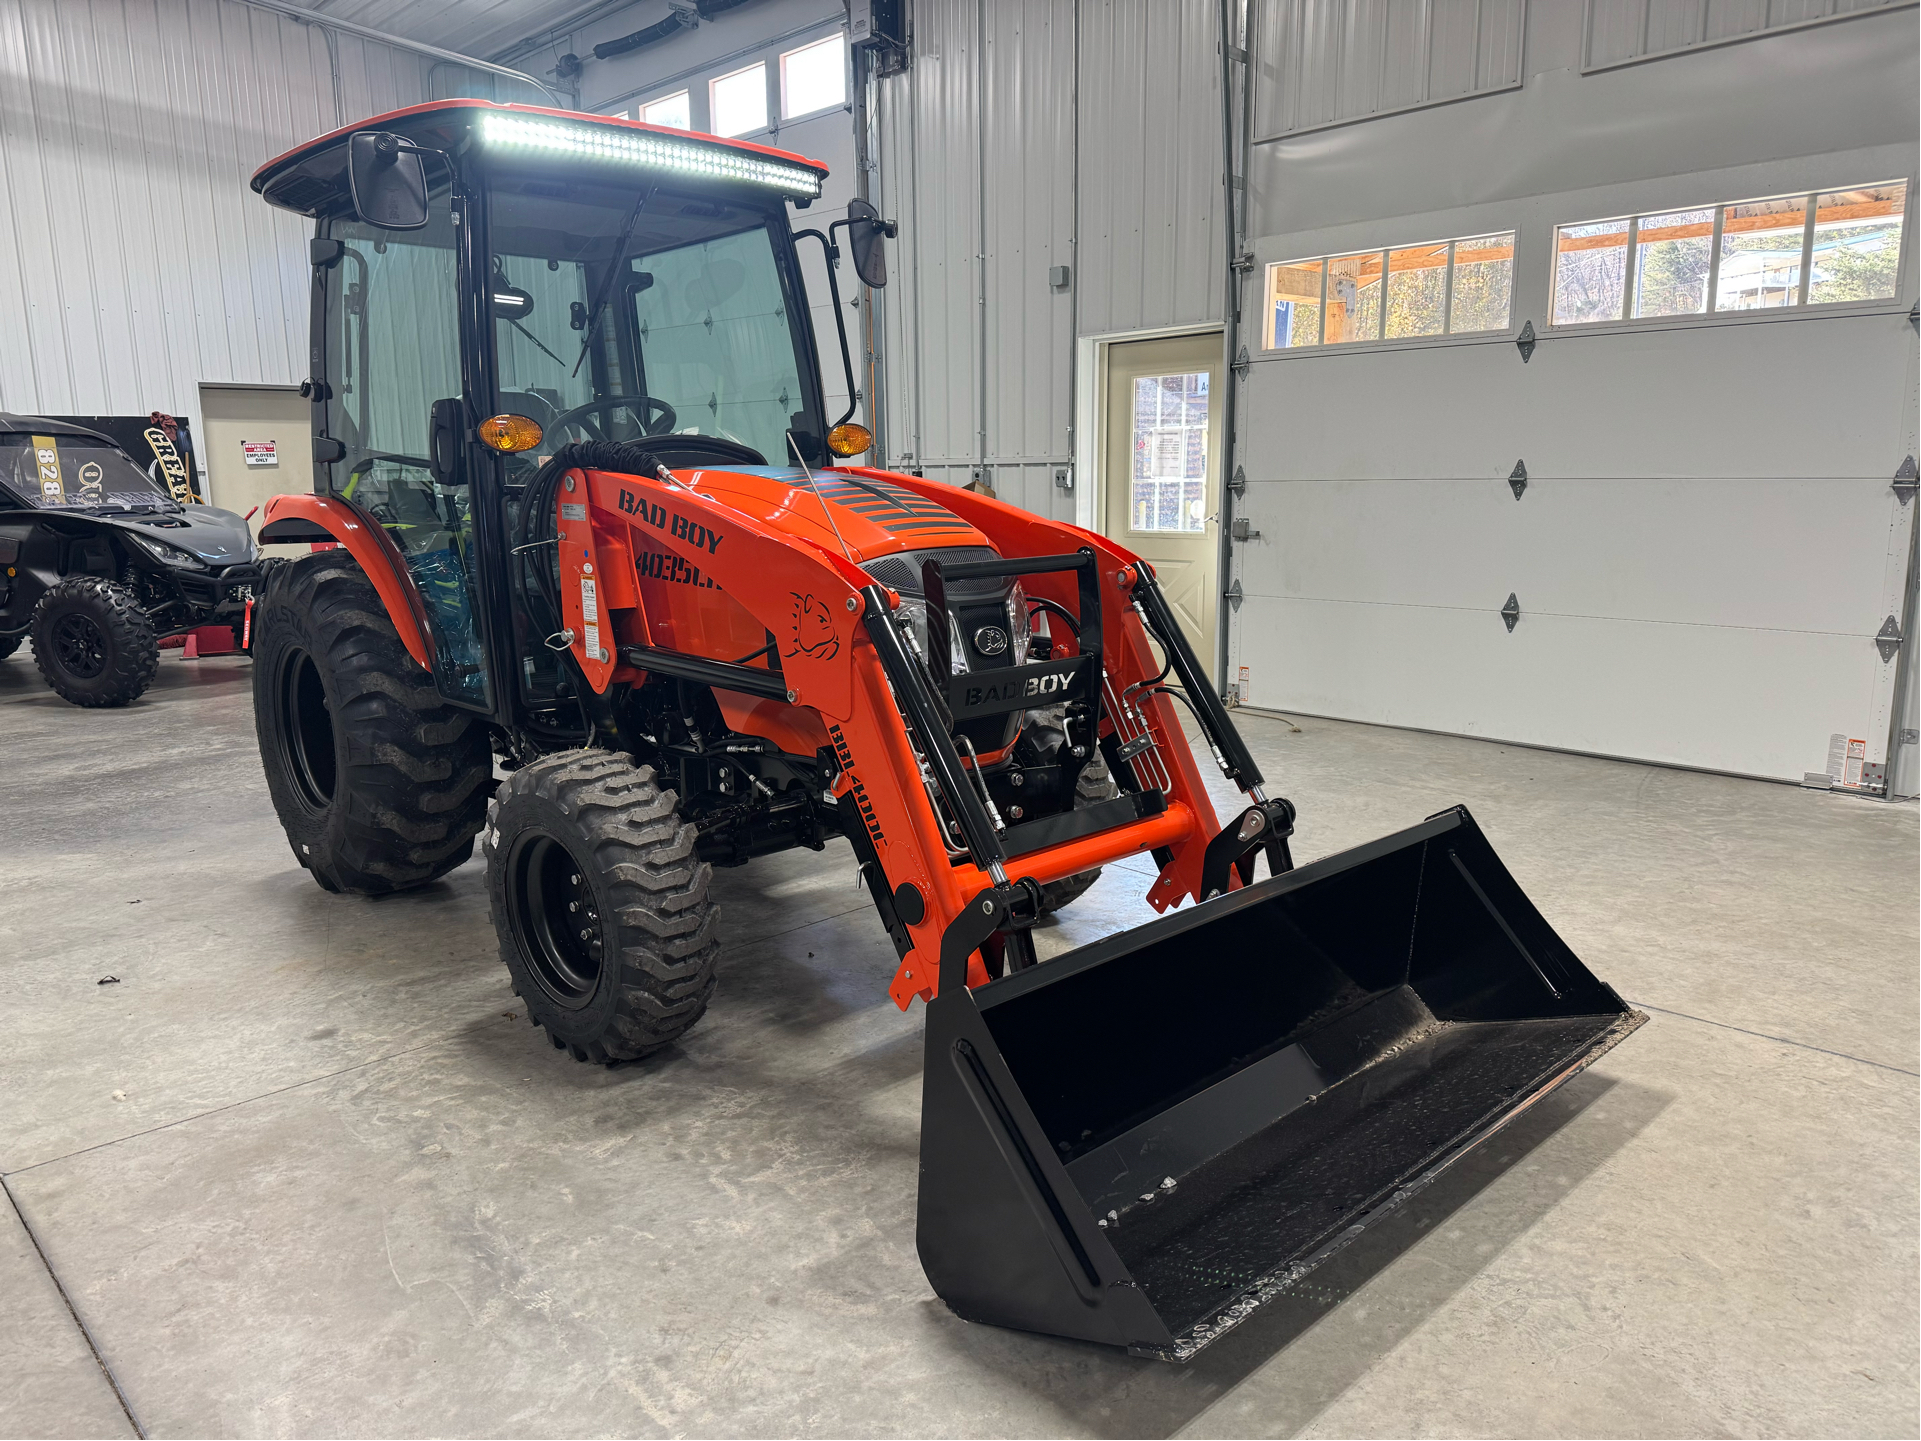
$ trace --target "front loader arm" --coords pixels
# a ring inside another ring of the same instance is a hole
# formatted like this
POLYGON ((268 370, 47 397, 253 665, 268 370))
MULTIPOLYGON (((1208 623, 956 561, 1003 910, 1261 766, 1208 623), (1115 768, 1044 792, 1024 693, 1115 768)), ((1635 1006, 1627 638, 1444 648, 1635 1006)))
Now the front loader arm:
MULTIPOLYGON (((1204 862, 1209 841, 1218 833, 1219 823, 1172 699, 1148 686, 1162 668, 1155 658, 1133 594, 1142 574, 1139 558, 1106 538, 1073 525, 1054 521, 980 494, 892 472, 857 469, 851 473, 871 476, 936 501, 985 535, 1004 557, 1032 556, 1089 548, 1098 556, 1103 596, 1103 650, 1108 672, 1102 734, 1112 736, 1116 729, 1145 729, 1152 738, 1152 759, 1164 768, 1170 802, 1185 806, 1196 818, 1197 834, 1157 847, 1170 853, 1146 899, 1158 911, 1168 910, 1187 898, 1202 899, 1204 862), (1131 728, 1129 711, 1141 724, 1131 728)), ((1245 790, 1257 790, 1262 779, 1229 723, 1231 740, 1222 768, 1245 790)), ((1057 575, 1023 577, 1028 594, 1073 608, 1072 583, 1057 575)), ((1229 887, 1238 887, 1239 877, 1230 877, 1229 887)))
MULTIPOLYGON (((859 827, 878 862, 907 942, 889 992, 902 1007, 951 985, 979 986, 991 978, 979 949, 993 935, 1032 922, 1024 900, 1042 884, 1147 850, 1168 858, 1149 896, 1162 910, 1200 892, 1203 859, 1218 822, 1167 697, 1131 692, 1123 713, 1148 732, 1161 766, 1153 795, 1128 819, 1007 853, 955 748, 926 667, 908 656, 891 615, 900 598, 843 557, 677 482, 592 470, 571 472, 555 494, 564 616, 574 657, 595 690, 644 679, 652 639, 633 569, 642 548, 671 554, 674 581, 724 592, 774 639, 780 671, 723 665, 711 684, 780 695, 819 714, 839 769, 831 797, 845 828, 859 827)), ((1088 554, 1100 591, 1101 658, 1109 709, 1125 692, 1153 681, 1157 665, 1127 591, 1147 575, 1127 553, 1085 533, 996 505, 984 512, 944 487, 930 495, 980 527, 1014 566, 1048 545, 1056 554, 1023 583, 1071 610, 1078 599, 1070 573, 1088 576, 1088 554)), ((990 673, 1015 679, 1031 666, 990 673)))

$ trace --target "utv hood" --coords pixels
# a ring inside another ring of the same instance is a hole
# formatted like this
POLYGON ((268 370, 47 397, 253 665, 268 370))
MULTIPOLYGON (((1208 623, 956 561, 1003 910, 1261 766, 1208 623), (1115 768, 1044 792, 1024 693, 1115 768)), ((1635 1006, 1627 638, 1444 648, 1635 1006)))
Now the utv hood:
POLYGON ((115 514, 99 518, 119 528, 152 537, 190 552, 211 566, 222 567, 255 559, 257 554, 248 524, 242 517, 220 508, 196 504, 169 511, 135 515, 115 514))

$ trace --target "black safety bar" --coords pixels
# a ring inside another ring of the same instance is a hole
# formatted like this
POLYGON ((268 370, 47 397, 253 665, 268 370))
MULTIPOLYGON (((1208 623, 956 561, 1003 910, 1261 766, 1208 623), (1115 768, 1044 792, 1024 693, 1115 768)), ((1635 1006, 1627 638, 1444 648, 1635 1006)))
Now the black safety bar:
MULTIPOLYGON (((1029 666, 999 668, 969 675, 966 680, 977 686, 988 680, 1008 695, 1019 697, 1028 678, 1040 682, 1072 670, 1086 675, 1085 695, 1077 699, 1082 722, 1078 740, 1069 732, 1080 762, 1063 780, 1071 791, 1082 765, 1098 751, 1103 668, 1103 630, 1098 557, 1090 547, 1072 553, 945 563, 936 554, 923 561, 922 578, 927 605, 930 651, 929 662, 944 691, 948 710, 954 715, 991 713, 994 708, 969 705, 964 694, 957 694, 945 590, 949 581, 1023 576, 1071 571, 1077 574, 1079 597, 1078 660, 1040 662, 1029 666)), ((1025 708, 1025 699, 1000 705, 1000 710, 1025 708)))

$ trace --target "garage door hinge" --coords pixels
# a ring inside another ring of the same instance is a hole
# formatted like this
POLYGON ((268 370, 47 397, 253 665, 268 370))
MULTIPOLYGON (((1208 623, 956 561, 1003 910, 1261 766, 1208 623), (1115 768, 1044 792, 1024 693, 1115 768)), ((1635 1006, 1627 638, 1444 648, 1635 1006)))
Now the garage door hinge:
POLYGON ((1897 743, 1905 745, 1921 744, 1921 729, 1902 729, 1898 734, 1897 743))
POLYGON ((1236 613, 1240 608, 1244 598, 1241 585, 1238 579, 1235 579, 1223 594, 1232 608, 1236 613))
POLYGON ((1520 617, 1521 613, 1516 594, 1511 593, 1500 612, 1508 632, 1512 633, 1520 617))
POLYGON ((1874 638, 1884 664, 1889 661, 1897 654, 1903 638, 1901 628, 1896 617, 1890 614, 1874 638))
POLYGON ((1904 506, 1914 498, 1917 490, 1917 469, 1916 460, 1913 455, 1908 455, 1898 468, 1892 482, 1892 487, 1900 502, 1904 506))
POLYGON ((1248 348, 1243 344, 1232 366, 1238 380, 1243 379, 1251 363, 1248 348))
POLYGON ((1524 363, 1530 360, 1537 343, 1535 332, 1531 320, 1524 323, 1523 329, 1515 342, 1524 363))
POLYGON ((1232 262, 1232 268, 1237 272, 1245 272, 1253 269, 1255 265, 1255 254, 1248 250, 1237 255, 1232 262))
POLYGON ((1236 469, 1228 484, 1229 491, 1236 497, 1240 496, 1245 490, 1246 482, 1244 467, 1237 465, 1236 469))
POLYGON ((1508 478, 1508 482, 1517 501, 1521 499, 1528 484, 1528 475, 1523 461, 1518 459, 1508 478))

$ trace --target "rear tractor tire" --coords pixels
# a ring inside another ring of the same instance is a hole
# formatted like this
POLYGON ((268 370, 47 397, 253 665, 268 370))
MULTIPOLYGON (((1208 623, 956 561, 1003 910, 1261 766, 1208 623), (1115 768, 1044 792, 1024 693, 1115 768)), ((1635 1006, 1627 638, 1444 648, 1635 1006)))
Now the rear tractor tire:
POLYGON ((547 756, 508 775, 489 808, 485 841, 492 915, 506 966, 533 1022, 545 1028, 555 1046, 583 1062, 607 1063, 640 1058, 668 1046, 700 1019, 716 987, 718 911, 708 893, 712 867, 695 857, 696 829, 678 816, 676 794, 657 785, 654 771, 610 752, 575 750, 547 756))
POLYGON ((256 727, 268 788, 296 858, 328 891, 378 895, 425 885, 467 861, 484 820, 493 767, 488 732, 481 717, 443 702, 428 673, 409 656, 375 589, 346 551, 330 549, 274 567, 255 607, 252 655, 256 727))
POLYGON ((145 692, 158 672, 159 652, 153 625, 132 592, 118 583, 94 576, 76 575, 59 581, 44 593, 34 609, 31 628, 36 666, 49 686, 66 701, 85 708, 125 707, 145 692))
MULTIPOLYGON (((1073 809, 1078 810, 1115 797, 1120 793, 1103 760, 1097 753, 1082 769, 1077 780, 1073 809)), ((1080 898, 1101 877, 1102 868, 1096 867, 1041 886, 1041 913, 1045 915, 1055 913, 1080 898)))

